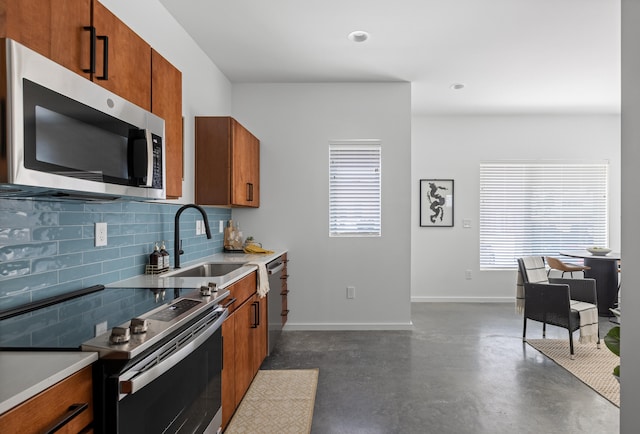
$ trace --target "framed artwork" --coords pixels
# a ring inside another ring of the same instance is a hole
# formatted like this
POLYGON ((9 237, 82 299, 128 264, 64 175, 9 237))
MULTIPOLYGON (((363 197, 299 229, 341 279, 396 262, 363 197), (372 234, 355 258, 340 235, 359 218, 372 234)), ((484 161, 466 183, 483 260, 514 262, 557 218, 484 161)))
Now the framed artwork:
POLYGON ((454 179, 420 179, 420 227, 454 227, 454 179))

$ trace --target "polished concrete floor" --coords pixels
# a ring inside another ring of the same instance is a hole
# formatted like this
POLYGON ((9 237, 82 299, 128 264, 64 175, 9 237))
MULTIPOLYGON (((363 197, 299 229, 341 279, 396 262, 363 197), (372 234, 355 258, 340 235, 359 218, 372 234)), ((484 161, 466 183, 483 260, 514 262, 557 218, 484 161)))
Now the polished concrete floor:
MULTIPOLYGON (((263 364, 262 369, 319 368, 319 379, 311 434, 466 433, 595 433, 619 433, 619 409, 538 351, 521 342, 522 318, 514 312, 513 304, 485 303, 413 303, 412 308, 413 331, 313 331, 285 331, 275 349, 263 364)), ((541 325, 529 321, 528 337, 541 338, 541 325)), ((548 338, 565 338, 567 331, 550 326, 547 331, 548 338)), ((601 337, 612 326, 606 319, 601 319, 601 337)))

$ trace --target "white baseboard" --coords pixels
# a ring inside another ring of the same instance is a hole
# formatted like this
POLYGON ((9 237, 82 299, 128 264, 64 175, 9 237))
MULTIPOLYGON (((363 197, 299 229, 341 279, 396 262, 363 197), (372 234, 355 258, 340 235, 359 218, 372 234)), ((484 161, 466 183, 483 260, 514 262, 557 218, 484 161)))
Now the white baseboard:
POLYGON ((414 327, 412 322, 406 323, 292 323, 288 320, 283 329, 285 331, 350 331, 391 330, 413 330, 414 327))
POLYGON ((443 302, 468 303, 515 303, 515 297, 450 297, 416 296, 411 296, 411 302, 419 303, 424 302, 443 302))

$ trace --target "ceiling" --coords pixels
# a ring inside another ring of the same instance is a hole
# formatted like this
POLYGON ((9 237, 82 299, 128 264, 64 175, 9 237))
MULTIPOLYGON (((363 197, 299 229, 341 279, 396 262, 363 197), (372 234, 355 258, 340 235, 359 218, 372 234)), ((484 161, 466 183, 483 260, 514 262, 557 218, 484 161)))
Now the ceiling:
POLYGON ((370 82, 407 81, 412 83, 412 113, 417 114, 517 113, 620 113, 621 63, 621 21, 620 0, 226 0, 160 0, 231 82, 286 83, 324 82, 370 82), (355 30, 365 30, 371 35, 367 41, 360 43, 351 42, 346 35, 355 30), (452 83, 461 83, 466 86, 460 90, 451 90, 452 83))

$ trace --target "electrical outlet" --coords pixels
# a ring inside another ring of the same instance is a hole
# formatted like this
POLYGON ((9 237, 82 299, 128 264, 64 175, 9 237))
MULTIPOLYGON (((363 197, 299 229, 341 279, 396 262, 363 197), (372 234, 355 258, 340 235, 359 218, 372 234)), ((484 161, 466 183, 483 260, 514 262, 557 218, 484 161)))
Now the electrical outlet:
POLYGON ((220 220, 219 223, 219 233, 223 233, 224 229, 224 224, 222 220, 220 220))
POLYGON ((467 269, 465 272, 465 276, 466 280, 471 280, 472 278, 472 271, 471 269, 467 269))
POLYGON ((196 220, 196 235, 202 235, 203 233, 202 225, 203 221, 201 220, 196 220))
POLYGON ((347 289, 347 299, 354 299, 355 297, 355 287, 353 286, 348 286, 347 289))
POLYGON ((107 246, 107 222, 95 222, 95 246, 107 246))
POLYGON ((103 334, 107 332, 108 324, 107 326, 107 321, 103 321, 103 322, 95 324, 95 335, 96 337, 103 334))

